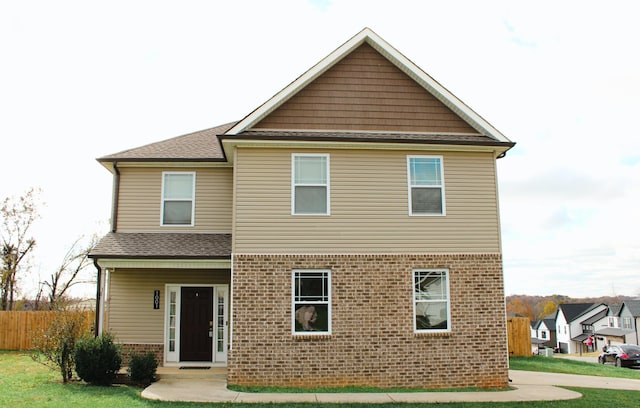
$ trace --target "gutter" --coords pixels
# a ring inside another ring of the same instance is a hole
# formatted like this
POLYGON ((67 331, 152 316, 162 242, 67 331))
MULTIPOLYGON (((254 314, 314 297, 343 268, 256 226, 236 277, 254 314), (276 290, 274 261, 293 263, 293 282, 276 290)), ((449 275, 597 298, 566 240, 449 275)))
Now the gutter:
POLYGON ((95 338, 99 335, 100 311, 101 298, 100 293, 101 295, 101 290, 102 270, 98 263, 97 258, 93 258, 93 263, 97 270, 97 280, 96 301, 95 314, 94 331, 95 338))
POLYGON ((111 228, 111 232, 116 232, 117 228, 118 205, 119 199, 120 174, 118 167, 118 162, 114 160, 113 165, 114 173, 112 205, 111 228))

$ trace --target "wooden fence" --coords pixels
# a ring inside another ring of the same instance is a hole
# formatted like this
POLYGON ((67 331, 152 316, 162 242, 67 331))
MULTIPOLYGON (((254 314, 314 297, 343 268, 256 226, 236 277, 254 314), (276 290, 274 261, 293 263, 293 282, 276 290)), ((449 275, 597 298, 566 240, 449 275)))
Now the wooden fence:
POLYGON ((531 356, 532 352, 530 320, 528 318, 514 317, 509 317, 507 320, 508 342, 509 357, 526 356, 531 356))
MULTIPOLYGON (((0 350, 31 350, 32 346, 31 341, 34 335, 41 330, 48 328, 55 317, 56 312, 50 311, 0 311, 0 350)), ((88 319, 88 325, 93 324, 94 312, 90 311, 86 311, 88 319)))

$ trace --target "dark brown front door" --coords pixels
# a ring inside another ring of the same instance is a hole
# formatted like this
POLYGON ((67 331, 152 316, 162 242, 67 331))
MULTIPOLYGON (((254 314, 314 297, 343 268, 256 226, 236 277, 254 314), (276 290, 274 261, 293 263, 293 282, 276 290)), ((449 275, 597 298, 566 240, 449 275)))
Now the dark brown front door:
POLYGON ((181 287, 180 338, 180 361, 195 361, 212 362, 213 306, 213 287, 181 287))

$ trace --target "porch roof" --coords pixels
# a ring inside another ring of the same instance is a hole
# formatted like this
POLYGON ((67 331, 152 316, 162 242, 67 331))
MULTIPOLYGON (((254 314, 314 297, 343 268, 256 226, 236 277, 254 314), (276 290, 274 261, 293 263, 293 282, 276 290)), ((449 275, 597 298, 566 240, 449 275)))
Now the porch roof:
POLYGON ((609 327, 607 327, 602 329, 595 332, 596 335, 611 336, 621 337, 625 336, 625 335, 633 332, 632 330, 628 330, 617 328, 609 327))
POLYGON ((111 232, 104 236, 88 256, 95 259, 182 259, 231 259, 231 234, 180 233, 117 233, 111 232))

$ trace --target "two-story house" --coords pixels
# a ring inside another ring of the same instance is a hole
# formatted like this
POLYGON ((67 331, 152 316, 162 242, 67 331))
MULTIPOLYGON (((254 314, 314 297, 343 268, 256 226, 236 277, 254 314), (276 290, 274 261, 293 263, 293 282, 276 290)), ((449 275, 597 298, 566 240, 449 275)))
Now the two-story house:
POLYGON ((630 342, 627 338, 628 336, 632 342, 635 333, 632 327, 632 322, 630 318, 629 308, 622 305, 609 305, 604 316, 596 323, 595 332, 601 350, 604 346, 618 345, 630 342), (621 314, 623 309, 626 309, 624 319, 621 314))
POLYGON ((628 300, 623 303, 619 314, 621 321, 621 328, 628 332, 625 337, 625 343, 640 345, 640 300, 628 300))
POLYGON ((594 325, 592 319, 597 316, 596 320, 606 314, 607 308, 606 304, 588 303, 575 303, 573 304, 560 304, 556 313, 556 330, 557 346, 560 352, 572 354, 586 350, 584 343, 588 336, 594 334, 594 325))
POLYGON ((163 366, 226 366, 228 384, 291 386, 326 386, 359 385, 443 388, 470 387, 503 387, 508 384, 506 332, 496 164, 514 144, 419 67, 368 28, 363 30, 239 121, 98 158, 114 176, 112 228, 91 254, 99 271, 98 330, 113 332, 126 351, 154 351, 163 366))

